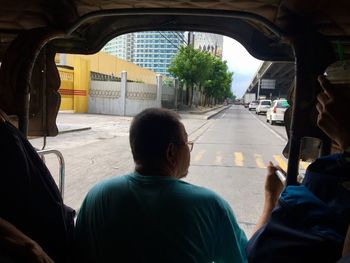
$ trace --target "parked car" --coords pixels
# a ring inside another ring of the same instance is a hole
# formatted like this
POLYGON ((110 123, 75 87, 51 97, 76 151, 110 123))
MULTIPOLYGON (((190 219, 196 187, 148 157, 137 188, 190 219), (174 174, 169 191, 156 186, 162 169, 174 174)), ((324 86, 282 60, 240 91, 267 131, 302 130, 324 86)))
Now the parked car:
POLYGON ((256 114, 266 114, 267 110, 271 107, 272 101, 270 100, 259 100, 259 103, 256 108, 256 114))
POLYGON ((259 101, 251 101, 248 106, 249 112, 251 110, 255 110, 259 103, 259 101))
POLYGON ((284 99, 280 99, 278 100, 274 100, 271 107, 267 110, 266 115, 266 121, 273 125, 277 122, 283 122, 284 120, 284 114, 286 110, 289 106, 288 101, 284 99))

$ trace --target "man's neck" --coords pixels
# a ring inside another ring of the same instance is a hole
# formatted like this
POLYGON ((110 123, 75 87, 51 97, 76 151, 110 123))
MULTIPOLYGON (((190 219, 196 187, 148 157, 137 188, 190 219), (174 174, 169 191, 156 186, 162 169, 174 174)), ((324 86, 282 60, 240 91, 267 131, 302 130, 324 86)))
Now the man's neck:
POLYGON ((168 170, 170 169, 158 168, 147 167, 140 165, 135 165, 135 171, 140 174, 144 176, 164 176, 175 177, 171 171, 168 170))

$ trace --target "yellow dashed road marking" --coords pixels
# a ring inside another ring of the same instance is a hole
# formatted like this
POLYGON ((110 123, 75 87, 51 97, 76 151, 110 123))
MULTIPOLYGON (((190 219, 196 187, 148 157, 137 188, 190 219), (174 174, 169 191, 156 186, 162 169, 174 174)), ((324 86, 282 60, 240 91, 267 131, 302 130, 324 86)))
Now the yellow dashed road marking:
POLYGON ((263 155, 258 154, 254 154, 255 161, 258 168, 266 168, 266 166, 263 161, 262 156, 263 155))
POLYGON ((243 166, 243 160, 244 162, 243 154, 240 152, 234 152, 234 162, 236 166, 243 166))
POLYGON ((218 151, 216 154, 215 163, 217 164, 221 164, 222 162, 223 156, 221 151, 218 151))
POLYGON ((284 160, 280 155, 275 155, 273 156, 276 161, 281 168, 285 171, 287 171, 287 164, 284 160))
POLYGON ((196 153, 198 154, 194 157, 194 161, 196 161, 196 162, 201 160, 202 159, 204 154, 206 151, 205 150, 201 150, 201 151, 198 152, 200 153, 196 153))

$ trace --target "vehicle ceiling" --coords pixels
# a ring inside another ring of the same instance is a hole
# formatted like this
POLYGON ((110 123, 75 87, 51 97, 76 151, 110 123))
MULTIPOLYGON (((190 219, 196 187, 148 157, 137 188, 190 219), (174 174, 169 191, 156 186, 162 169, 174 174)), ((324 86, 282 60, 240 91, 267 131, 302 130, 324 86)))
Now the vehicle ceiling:
POLYGON ((110 0, 13 0, 9 1, 3 0, 1 5, 0 16, 0 61, 12 40, 23 31, 38 28, 49 28, 64 32, 64 38, 54 40, 52 44, 58 52, 77 53, 95 53, 111 38, 124 33, 147 30, 180 30, 213 32, 230 36, 240 41, 252 55, 263 60, 287 61, 295 58, 288 42, 290 36, 299 31, 312 27, 332 41, 335 47, 341 44, 343 54, 348 57, 350 53, 349 43, 350 29, 350 1, 346 0, 331 1, 327 0, 271 0, 249 1, 242 0, 192 1, 148 1, 130 0, 126 1, 110 0))

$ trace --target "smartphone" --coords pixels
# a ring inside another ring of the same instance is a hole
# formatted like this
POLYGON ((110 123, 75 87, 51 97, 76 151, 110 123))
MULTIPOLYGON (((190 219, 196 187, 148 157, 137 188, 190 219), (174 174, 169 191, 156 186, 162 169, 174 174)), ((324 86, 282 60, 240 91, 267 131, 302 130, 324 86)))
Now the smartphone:
POLYGON ((276 175, 280 180, 285 187, 286 183, 286 177, 280 170, 276 170, 275 175, 276 173, 276 175))
MULTIPOLYGON (((280 180, 285 187, 286 184, 286 175, 279 170, 276 170, 275 174, 280 180)), ((305 174, 299 174, 297 177, 297 181, 299 184, 302 183, 303 180, 305 176, 305 174)))

